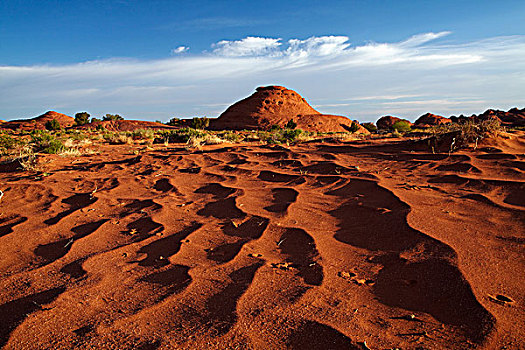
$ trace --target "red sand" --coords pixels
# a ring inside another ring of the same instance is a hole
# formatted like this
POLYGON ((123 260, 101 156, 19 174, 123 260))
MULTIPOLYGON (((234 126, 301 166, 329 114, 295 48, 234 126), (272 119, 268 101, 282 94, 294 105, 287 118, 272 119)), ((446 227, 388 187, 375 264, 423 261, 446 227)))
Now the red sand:
POLYGON ((188 151, 182 145, 158 146, 156 150, 139 152, 138 145, 101 146, 101 154, 69 159, 54 155, 40 157, 40 166, 48 177, 27 172, 1 173, 0 230, 0 345, 7 349, 362 349, 501 349, 525 348, 524 260, 525 138, 501 139, 450 155, 414 150, 411 142, 310 143, 287 147, 250 144, 209 146, 200 151, 188 151))

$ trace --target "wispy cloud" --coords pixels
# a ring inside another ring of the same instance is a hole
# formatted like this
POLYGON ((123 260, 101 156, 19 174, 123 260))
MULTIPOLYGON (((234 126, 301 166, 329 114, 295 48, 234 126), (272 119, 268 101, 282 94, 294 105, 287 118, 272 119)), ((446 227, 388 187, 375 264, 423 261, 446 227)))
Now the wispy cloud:
POLYGON ((179 46, 174 49, 172 49, 172 53, 175 54, 180 54, 188 51, 189 49, 189 47, 185 46, 179 46))
POLYGON ((268 56, 272 57, 278 55, 278 49, 281 44, 279 39, 256 37, 247 37, 237 41, 231 41, 223 40, 211 46, 214 48, 213 53, 219 56, 230 57, 244 57, 249 56, 253 57, 264 56, 268 56))
MULTIPOLYGON (((428 111, 445 114, 452 114, 480 112, 489 107, 506 108, 516 105, 523 106, 525 91, 525 36, 499 37, 464 43, 440 42, 449 32, 419 34, 398 42, 388 43, 371 42, 361 45, 352 45, 347 36, 325 36, 283 41, 279 38, 249 37, 237 40, 224 40, 211 45, 211 50, 200 54, 177 55, 161 60, 114 59, 66 65, 0 66, 0 119, 32 116, 45 110, 60 107, 62 112, 71 114, 85 109, 94 114, 117 112, 128 117, 158 119, 161 114, 167 119, 173 116, 215 115, 221 112, 220 108, 248 95, 259 85, 280 84, 296 90, 307 98, 323 112, 347 115, 360 120, 374 120, 381 115, 395 112, 411 119, 428 111)), ((187 52, 187 46, 178 46, 172 53, 177 54, 187 52)))

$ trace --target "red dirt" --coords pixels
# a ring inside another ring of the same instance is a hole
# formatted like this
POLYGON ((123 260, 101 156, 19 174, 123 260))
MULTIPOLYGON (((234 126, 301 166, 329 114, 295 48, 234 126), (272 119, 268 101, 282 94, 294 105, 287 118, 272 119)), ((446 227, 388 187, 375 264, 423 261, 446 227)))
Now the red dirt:
POLYGON ((51 120, 56 119, 63 128, 72 126, 75 122, 73 118, 64 114, 58 113, 53 111, 49 111, 39 116, 31 119, 25 119, 9 121, 5 122, 0 125, 0 128, 5 129, 9 129, 16 130, 18 129, 27 131, 40 129, 41 130, 45 129, 45 123, 51 120))
POLYGON ((195 152, 181 144, 157 145, 147 152, 141 145, 96 145, 100 153, 75 158, 47 155, 39 157, 40 172, 0 173, 3 195, 0 202, 0 347, 7 349, 318 349, 525 349, 524 243, 525 199, 525 132, 507 137, 481 142, 476 149, 466 149, 453 154, 433 152, 409 141, 374 140, 331 143, 311 142, 288 147, 248 144, 207 146, 195 152))
POLYGON ((258 87, 255 93, 248 97, 232 105, 216 119, 211 120, 210 128, 213 130, 221 130, 225 129, 236 130, 253 129, 264 130, 268 129, 273 125, 284 127, 291 119, 297 124, 297 128, 308 131, 315 132, 348 132, 352 124, 355 123, 359 125, 358 133, 370 133, 365 128, 343 116, 329 115, 322 114, 318 112, 309 105, 307 101, 296 92, 280 86, 258 87))

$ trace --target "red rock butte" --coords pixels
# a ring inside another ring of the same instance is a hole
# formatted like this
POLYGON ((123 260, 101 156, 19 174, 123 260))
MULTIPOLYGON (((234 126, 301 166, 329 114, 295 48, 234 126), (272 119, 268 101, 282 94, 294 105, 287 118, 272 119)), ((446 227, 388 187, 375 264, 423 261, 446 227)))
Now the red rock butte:
POLYGON ((415 126, 421 128, 429 127, 451 123, 452 121, 449 119, 439 115, 435 115, 431 113, 426 113, 418 118, 414 123, 415 126))
POLYGON ((308 131, 315 132, 350 132, 353 122, 359 126, 358 133, 368 133, 368 131, 357 123, 343 116, 322 114, 309 105, 307 101, 300 95, 294 91, 281 86, 267 86, 265 87, 258 87, 252 95, 232 105, 216 119, 211 121, 210 128, 214 130, 222 130, 226 129, 235 130, 253 129, 262 130, 268 129, 275 125, 283 127, 292 119, 297 125, 297 128, 308 131))
POLYGON ((45 124, 49 121, 54 119, 64 128, 70 127, 75 124, 74 118, 54 111, 49 111, 39 116, 35 117, 31 119, 24 119, 9 121, 2 123, 2 128, 7 129, 18 130, 16 129, 24 130, 45 129, 45 124))

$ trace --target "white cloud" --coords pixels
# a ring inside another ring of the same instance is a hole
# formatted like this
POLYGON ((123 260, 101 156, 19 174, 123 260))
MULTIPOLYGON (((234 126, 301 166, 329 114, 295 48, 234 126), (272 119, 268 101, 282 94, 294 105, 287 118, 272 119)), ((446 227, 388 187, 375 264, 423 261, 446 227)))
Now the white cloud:
POLYGON ((400 43, 399 46, 404 47, 416 47, 421 45, 430 41, 432 41, 451 34, 451 32, 447 31, 441 31, 443 32, 433 33, 432 32, 428 33, 418 34, 413 36, 406 40, 400 43))
POLYGON ((172 50, 172 53, 175 54, 180 54, 188 51, 189 49, 189 47, 185 46, 180 46, 172 50))
MULTIPOLYGON (((71 115, 80 110, 87 110, 92 114, 118 113, 130 118, 158 119, 163 115, 166 120, 173 116, 216 115, 228 105, 252 93, 256 86, 274 84, 283 85, 296 90, 324 113, 349 115, 357 120, 374 120, 381 115, 396 113, 412 120, 429 110, 439 114, 469 114, 481 112, 490 107, 497 108, 524 107, 525 83, 525 36, 495 37, 473 42, 440 44, 436 39, 444 37, 448 32, 420 34, 399 42, 352 45, 346 36, 326 36, 284 41, 278 38, 249 37, 235 41, 221 41, 211 46, 214 51, 197 55, 182 55, 160 60, 115 59, 66 65, 0 66, 0 120, 33 116, 50 109, 61 107, 60 111, 71 115)), ((184 45, 174 50, 185 51, 184 45)))
POLYGON ((305 40, 294 39, 288 40, 289 46, 286 51, 286 54, 290 56, 326 56, 333 55, 335 56, 343 54, 350 45, 348 36, 324 36, 322 37, 312 37, 305 40))
POLYGON ((213 45, 214 48, 213 53, 220 56, 231 57, 260 56, 272 56, 277 52, 279 47, 281 44, 281 39, 266 38, 258 37, 248 37, 237 41, 231 41, 223 40, 213 45))

